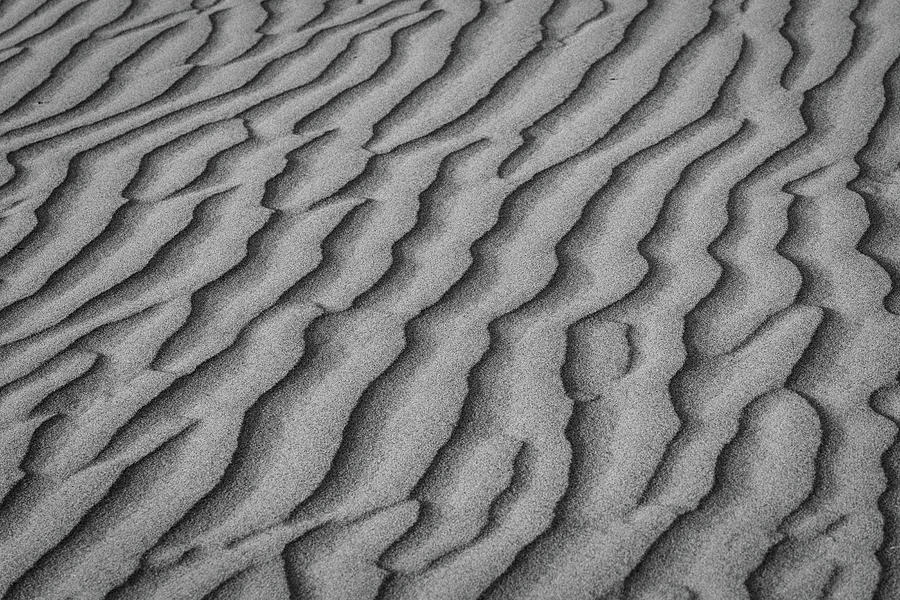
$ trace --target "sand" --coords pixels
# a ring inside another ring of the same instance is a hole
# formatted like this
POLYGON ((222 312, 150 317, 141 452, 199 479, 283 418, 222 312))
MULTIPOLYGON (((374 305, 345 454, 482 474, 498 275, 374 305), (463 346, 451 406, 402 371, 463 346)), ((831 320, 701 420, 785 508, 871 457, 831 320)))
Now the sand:
POLYGON ((0 593, 7 599, 302 600, 897 600, 900 588, 900 1, 884 0, 0 0, 0 593))

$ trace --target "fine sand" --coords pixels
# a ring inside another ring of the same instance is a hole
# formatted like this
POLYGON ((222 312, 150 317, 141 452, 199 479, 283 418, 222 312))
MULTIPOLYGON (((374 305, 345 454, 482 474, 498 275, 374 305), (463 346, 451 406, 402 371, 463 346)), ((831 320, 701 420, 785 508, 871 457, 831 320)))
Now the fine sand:
POLYGON ((17 600, 898 600, 900 589, 900 0, 0 0, 0 596, 17 600))

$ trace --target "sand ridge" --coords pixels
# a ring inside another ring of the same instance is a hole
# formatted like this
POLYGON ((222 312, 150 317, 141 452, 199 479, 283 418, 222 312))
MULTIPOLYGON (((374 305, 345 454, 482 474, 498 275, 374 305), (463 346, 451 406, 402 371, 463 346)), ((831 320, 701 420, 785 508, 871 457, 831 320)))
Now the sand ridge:
POLYGON ((0 0, 0 591, 10 599, 623 600, 900 599, 900 209, 900 2, 881 0, 0 0))

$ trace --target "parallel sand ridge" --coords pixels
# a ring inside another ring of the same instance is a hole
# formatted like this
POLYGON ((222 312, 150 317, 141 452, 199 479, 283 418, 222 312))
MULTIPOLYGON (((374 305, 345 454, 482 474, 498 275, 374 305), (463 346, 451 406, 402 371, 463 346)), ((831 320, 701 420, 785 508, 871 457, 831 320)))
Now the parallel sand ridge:
POLYGON ((0 0, 0 466, 0 587, 9 599, 32 599, 575 600, 900 599, 900 280, 900 2, 893 0, 92 0, 0 0))

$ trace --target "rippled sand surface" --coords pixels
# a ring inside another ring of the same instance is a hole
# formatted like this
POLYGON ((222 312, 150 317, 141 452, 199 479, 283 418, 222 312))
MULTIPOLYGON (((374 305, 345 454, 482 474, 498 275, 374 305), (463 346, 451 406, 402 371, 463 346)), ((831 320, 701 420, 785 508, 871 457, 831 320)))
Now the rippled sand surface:
POLYGON ((0 596, 20 600, 897 600, 900 589, 900 2, 892 0, 0 0, 0 596))

